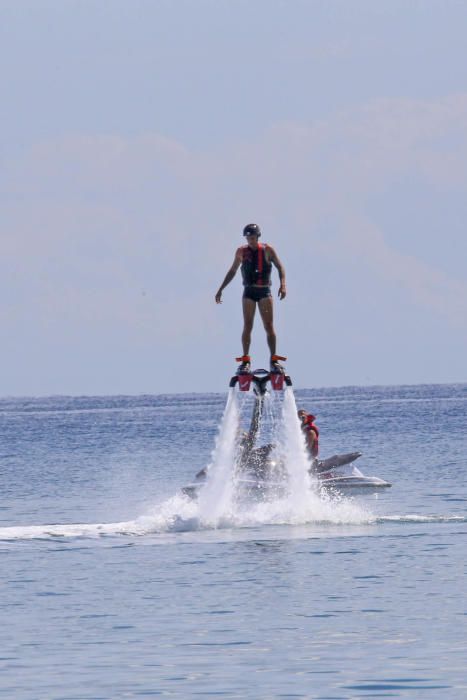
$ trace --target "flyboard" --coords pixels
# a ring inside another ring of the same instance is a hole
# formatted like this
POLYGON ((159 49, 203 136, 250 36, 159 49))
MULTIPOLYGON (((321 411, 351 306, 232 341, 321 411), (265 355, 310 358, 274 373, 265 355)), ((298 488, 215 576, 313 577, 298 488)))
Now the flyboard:
POLYGON ((273 355, 271 359, 271 368, 269 372, 264 369, 250 370, 250 357, 246 355, 235 359, 241 363, 237 372, 231 379, 228 387, 233 388, 238 384, 239 390, 243 392, 249 391, 252 384, 255 392, 259 397, 264 397, 267 389, 267 383, 270 382, 271 388, 276 391, 281 391, 286 386, 292 386, 292 382, 290 376, 285 373, 285 368, 278 362, 287 360, 285 356, 273 355))
MULTIPOLYGON (((280 432, 280 406, 283 401, 284 391, 293 386, 291 377, 277 360, 285 361, 286 357, 274 356, 270 370, 260 369, 250 370, 250 357, 244 356, 236 359, 242 363, 229 382, 229 389, 237 393, 239 403, 251 413, 248 430, 244 430, 238 442, 235 459, 236 486, 242 493, 260 500, 282 497, 287 491, 287 472, 285 461, 277 448, 275 432, 280 432), (273 422, 268 435, 264 428, 264 423, 273 422), (242 401, 242 397, 249 398, 249 401, 242 401)), ((309 458, 308 472, 314 477, 311 482, 316 490, 332 494, 345 494, 354 495, 378 493, 392 485, 388 482, 379 478, 365 475, 352 463, 361 456, 361 452, 342 453, 322 460, 309 458)), ((194 482, 184 487, 181 491, 190 498, 197 498, 207 479, 209 470, 205 467, 196 476, 194 482)))

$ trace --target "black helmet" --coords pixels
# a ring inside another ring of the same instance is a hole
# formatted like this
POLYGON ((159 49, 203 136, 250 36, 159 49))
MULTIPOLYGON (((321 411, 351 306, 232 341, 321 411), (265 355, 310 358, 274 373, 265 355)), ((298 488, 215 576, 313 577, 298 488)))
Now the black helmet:
POLYGON ((244 236, 255 235, 259 237, 261 236, 261 232, 260 228, 257 224, 253 223, 246 225, 243 230, 243 234, 244 236))

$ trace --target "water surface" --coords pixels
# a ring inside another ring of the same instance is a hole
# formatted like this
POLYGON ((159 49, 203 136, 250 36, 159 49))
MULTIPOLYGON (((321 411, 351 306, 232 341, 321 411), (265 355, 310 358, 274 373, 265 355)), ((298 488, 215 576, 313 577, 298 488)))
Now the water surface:
POLYGON ((226 395, 4 399, 0 401, 0 452, 2 501, 0 506, 1 594, 0 697, 22 700, 58 700, 168 697, 285 698, 463 698, 467 696, 466 578, 467 490, 466 385, 409 387, 324 389, 297 392, 297 402, 317 414, 323 455, 361 449, 360 469, 394 483, 383 496, 318 507, 305 522, 254 516, 215 528, 204 526, 177 490, 210 461, 226 395))

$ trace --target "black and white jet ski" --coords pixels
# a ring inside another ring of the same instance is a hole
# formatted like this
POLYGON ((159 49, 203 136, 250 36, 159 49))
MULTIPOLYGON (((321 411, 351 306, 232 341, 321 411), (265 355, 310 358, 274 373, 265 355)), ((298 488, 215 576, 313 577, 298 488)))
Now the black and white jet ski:
MULTIPOLYGON (((377 494, 392 486, 390 483, 378 477, 365 475, 352 462, 361 456, 361 452, 337 455, 311 465, 310 472, 316 479, 316 487, 324 493, 347 495, 368 495, 377 494), (333 463, 327 468, 319 468, 324 463, 333 463)), ((278 498, 286 494, 287 486, 287 477, 283 464, 269 456, 273 449, 274 445, 266 445, 252 451, 249 462, 245 464, 241 471, 237 471, 236 484, 239 490, 250 495, 256 494, 265 498, 278 498)), ((195 481, 182 489, 183 493, 191 498, 196 498, 199 490, 208 476, 205 468, 195 476, 195 481)))
MULTIPOLYGON (((280 391, 286 386, 293 386, 289 375, 260 369, 237 374, 231 378, 229 386, 234 387, 238 384, 239 391, 249 391, 252 385, 255 398, 250 429, 239 441, 239 456, 237 461, 235 483, 240 493, 256 496, 262 499, 278 498, 286 494, 288 477, 284 464, 275 456, 275 445, 270 443, 257 447, 256 442, 261 422, 268 381, 273 390, 280 391)), ((309 472, 316 478, 316 487, 326 493, 344 494, 349 495, 376 494, 392 485, 377 477, 364 475, 353 463, 363 453, 353 452, 334 456, 321 460, 311 460, 309 472)), ((207 477, 206 468, 199 471, 193 482, 182 489, 183 493, 191 498, 196 498, 207 477)))
POLYGON ((316 476, 320 488, 324 490, 356 495, 358 494, 377 493, 391 486, 389 482, 377 477, 365 475, 352 463, 363 454, 359 452, 347 453, 349 454, 336 455, 323 460, 315 460, 312 462, 310 472, 316 476))

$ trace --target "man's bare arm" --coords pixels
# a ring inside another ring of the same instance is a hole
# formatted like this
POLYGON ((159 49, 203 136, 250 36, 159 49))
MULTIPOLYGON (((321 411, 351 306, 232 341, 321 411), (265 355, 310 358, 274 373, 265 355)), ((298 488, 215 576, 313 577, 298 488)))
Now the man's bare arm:
POLYGON ((286 286, 285 269, 283 265, 277 255, 274 249, 270 245, 269 248, 271 257, 271 261, 278 271, 280 281, 280 285, 278 295, 281 300, 285 298, 286 294, 286 286))
POLYGON ((238 269, 242 261, 242 260, 238 250, 235 255, 234 261, 232 265, 228 271, 220 287, 215 296, 216 303, 222 303, 222 292, 225 287, 230 283, 235 276, 238 269))

